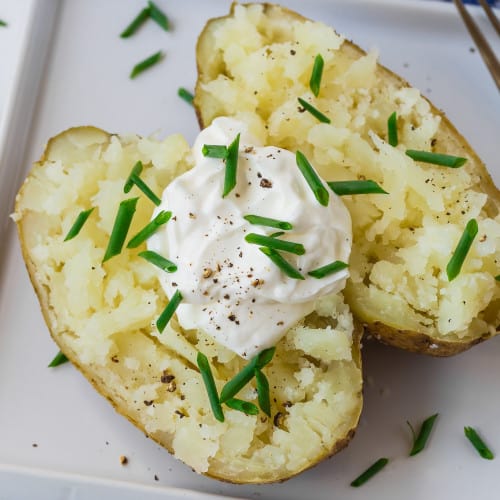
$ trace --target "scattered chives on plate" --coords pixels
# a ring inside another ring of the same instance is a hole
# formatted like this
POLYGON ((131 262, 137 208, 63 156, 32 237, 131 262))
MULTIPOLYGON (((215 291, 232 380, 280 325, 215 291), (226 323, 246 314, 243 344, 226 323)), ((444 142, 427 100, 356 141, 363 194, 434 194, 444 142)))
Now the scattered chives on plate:
POLYGON ((409 426, 413 436, 413 445, 410 451, 409 456, 413 456, 419 453, 424 449, 430 435, 436 419, 439 415, 436 413, 425 420, 422 424, 417 436, 410 422, 407 422, 408 426, 409 426))
POLYGON ((180 87, 177 92, 178 96, 186 102, 191 105, 193 105, 194 95, 186 89, 184 87, 180 87))
POLYGON ((365 483, 386 466, 389 460, 386 458, 379 458, 376 462, 349 484, 354 487, 359 487, 365 483))
POLYGON ((150 68, 160 62, 163 57, 163 51, 160 50, 147 58, 136 64, 133 68, 130 74, 130 78, 133 79, 146 70, 150 68))
POLYGON ((478 434, 474 428, 465 426, 464 429, 464 433, 474 447, 482 458, 489 460, 494 460, 494 455, 478 434))
POLYGON ((52 367, 50 368, 56 367, 69 361, 69 360, 65 355, 65 354, 60 351, 59 351, 49 364, 48 367, 52 367))

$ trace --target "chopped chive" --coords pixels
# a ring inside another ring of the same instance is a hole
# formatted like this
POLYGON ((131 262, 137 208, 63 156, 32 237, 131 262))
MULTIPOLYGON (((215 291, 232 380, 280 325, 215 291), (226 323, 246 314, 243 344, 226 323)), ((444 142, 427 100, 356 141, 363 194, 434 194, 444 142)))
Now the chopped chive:
POLYGON ((169 29, 169 21, 167 17, 161 9, 153 2, 149 1, 148 3, 149 7, 149 16, 161 27, 166 31, 170 30, 169 29))
POLYGON ((60 351, 59 351, 53 359, 49 364, 48 367, 56 367, 69 361, 65 354, 60 351))
POLYGON ((8 23, 0 19, 0 26, 3 27, 7 27, 8 25, 8 23))
POLYGON ((354 487, 358 487, 362 485, 370 479, 382 469, 386 466, 388 462, 388 458, 380 458, 371 466, 359 476, 349 484, 354 487))
POLYGON ((324 61, 320 53, 315 58, 309 85, 311 90, 316 97, 318 97, 320 91, 320 87, 324 65, 324 61))
POLYGON ((312 115, 319 121, 323 123, 331 123, 331 120, 325 115, 316 108, 302 98, 298 98, 298 100, 302 107, 312 115))
POLYGON ((494 455, 474 429, 471 427, 464 427, 464 432, 466 436, 482 458, 490 460, 494 459, 494 455))
POLYGON ((315 278, 320 279, 326 276, 333 274, 342 270, 348 267, 347 263, 340 261, 334 261, 334 262, 308 272, 308 276, 309 275, 315 278))
POLYGON ((452 168, 457 168, 462 166, 466 163, 467 159, 466 158, 449 155, 445 154, 428 152, 427 151, 407 150, 406 155, 416 161, 424 162, 452 168))
POLYGON ((80 212, 63 241, 68 241, 72 239, 78 235, 81 229, 94 209, 92 208, 85 211, 80 212))
POLYGON ((177 289, 176 291, 165 308, 156 321, 156 325, 160 333, 162 333, 170 320, 174 314, 176 310, 183 298, 181 293, 177 289))
POLYGON ((161 50, 145 59, 134 66, 130 74, 130 78, 133 79, 146 70, 156 64, 161 60, 163 56, 163 52, 161 50))
POLYGON ((478 232, 478 225, 476 219, 471 219, 467 224, 463 233, 451 258, 447 265, 446 270, 449 282, 456 278, 459 274, 463 264, 472 244, 474 239, 478 232))
POLYGON ((226 160, 225 176, 224 183, 224 187, 222 196, 223 198, 228 195, 231 190, 236 186, 237 176, 237 166, 238 160, 239 148, 240 132, 238 134, 232 143, 228 147, 228 154, 226 160))
POLYGON ((271 416, 271 407, 270 400, 269 383, 267 378, 263 372, 259 369, 255 369, 256 384, 258 396, 258 402, 261 409, 266 415, 271 416))
POLYGON ((220 398, 220 402, 224 403, 235 396, 255 375, 255 369, 261 369, 271 361, 275 351, 275 346, 262 351, 253 358, 242 370, 226 383, 221 392, 220 398))
POLYGON ((143 168, 143 165, 141 161, 137 161, 135 165, 133 167, 130 174, 129 175, 125 182, 124 187, 124 193, 126 193, 130 192, 130 191, 134 185, 134 179, 135 177, 139 177, 142 172, 143 168))
POLYGON ((139 13, 125 29, 120 35, 121 38, 127 38, 134 34, 138 29, 149 17, 149 8, 143 8, 139 13))
POLYGON ((133 185, 135 185, 157 206, 161 205, 161 200, 147 185, 140 177, 143 167, 142 162, 138 161, 134 166, 130 174, 125 183, 124 188, 124 192, 127 193, 132 189, 133 185))
POLYGON ((259 250, 267 256, 268 256, 273 263, 278 267, 279 267, 284 274, 293 279, 297 279, 304 280, 304 276, 282 257, 279 253, 272 249, 268 247, 260 247, 259 250))
POLYGON ((388 128, 388 141, 391 146, 396 147, 398 144, 398 135, 397 120, 397 116, 396 112, 393 112, 389 117, 387 122, 388 128))
POLYGON ((266 217, 262 217, 257 215, 245 215, 243 218, 249 222, 254 225, 259 225, 276 228, 284 230, 289 230, 293 229, 292 224, 288 222, 266 217))
POLYGON ((279 231, 274 233, 273 233, 268 236, 271 238, 276 238, 281 236, 285 234, 287 234, 283 231, 279 231))
POLYGON ((275 237, 271 237, 254 233, 250 233, 245 236, 245 239, 248 243, 261 245, 270 248, 284 251, 298 255, 302 255, 305 253, 305 249, 302 244, 278 239, 275 237))
POLYGON ((321 180, 303 153, 297 150, 296 155, 296 163, 319 203, 324 206, 327 206, 329 201, 329 195, 328 191, 323 184, 321 180))
POLYGON ((231 398, 224 402, 228 407, 246 414, 247 415, 256 415, 260 412, 258 408, 255 404, 239 399, 235 398, 231 398))
POLYGON ((172 212, 163 210, 158 213, 158 215, 133 237, 127 244, 127 248, 136 248, 145 241, 153 234, 163 225, 167 223, 170 219, 172 215, 172 212))
POLYGON ((226 159, 228 156, 228 150, 227 146, 223 145, 208 145, 204 144, 202 148, 202 155, 213 158, 226 159))
POLYGON ((106 251, 102 262, 105 262, 114 256, 119 254, 121 251, 129 229, 134 214, 136 209, 136 205, 139 198, 132 198, 123 201, 120 203, 106 251))
POLYGON ((495 280, 500 281, 500 275, 496 275, 498 276, 495 276, 495 280))
POLYGON ((177 92, 179 97, 181 98, 189 104, 192 105, 194 97, 192 93, 191 93, 186 89, 182 87, 180 87, 177 92))
POLYGON ((214 379, 207 357, 202 353, 198 351, 197 358, 197 364, 207 391, 208 396, 211 408, 216 419, 221 422, 224 422, 224 416, 214 379))
POLYGON ((168 273, 173 273, 177 271, 177 265, 174 263, 153 251, 147 250, 139 253, 138 255, 157 267, 168 273))
POLYGON ((422 424, 417 437, 409 421, 407 423, 410 428, 412 432, 414 442, 411 450, 408 456, 413 456, 421 452, 424 448, 426 444, 431 432, 435 421, 438 416, 437 413, 427 418, 422 424))
POLYGON ((349 195, 364 194, 389 194, 378 184, 372 180, 353 180, 349 181, 333 181, 327 182, 328 186, 339 196, 349 195))

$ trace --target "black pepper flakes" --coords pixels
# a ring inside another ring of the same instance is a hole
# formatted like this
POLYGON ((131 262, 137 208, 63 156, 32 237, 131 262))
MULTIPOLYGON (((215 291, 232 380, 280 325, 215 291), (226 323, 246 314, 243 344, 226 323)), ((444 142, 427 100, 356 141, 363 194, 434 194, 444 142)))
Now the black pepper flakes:
POLYGON ((260 182, 260 187, 265 188, 272 188, 273 184, 272 183, 269 179, 263 178, 262 178, 260 182))

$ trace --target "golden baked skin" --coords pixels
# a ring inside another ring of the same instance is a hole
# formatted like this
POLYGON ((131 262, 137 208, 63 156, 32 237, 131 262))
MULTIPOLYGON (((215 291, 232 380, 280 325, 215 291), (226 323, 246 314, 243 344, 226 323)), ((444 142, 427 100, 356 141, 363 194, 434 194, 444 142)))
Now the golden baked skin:
MULTIPOLYGON (((258 483, 283 481, 342 449, 352 436, 357 425, 362 405, 362 384, 360 350, 360 328, 355 328, 351 314, 341 295, 325 297, 317 302, 315 311, 289 331, 279 343, 273 361, 264 369, 271 387, 271 419, 262 413, 252 417, 225 407, 225 423, 219 422, 213 417, 205 388, 196 364, 197 351, 203 352, 211 363, 218 390, 247 363, 199 331, 182 331, 174 317, 161 335, 157 331, 155 321, 167 302, 154 267, 137 255, 145 246, 127 250, 103 264, 102 260, 120 200, 140 196, 129 234, 129 238, 149 222, 154 205, 135 188, 128 194, 123 193, 124 182, 136 161, 141 160, 145 166, 141 178, 159 195, 171 180, 191 166, 190 148, 182 136, 175 135, 161 141, 133 136, 120 137, 92 127, 81 127, 68 130, 50 140, 41 160, 36 164, 17 195, 15 217, 24 259, 50 333, 62 351, 93 385, 121 414, 197 472, 222 480, 238 483, 258 483), (96 207, 77 237, 67 242, 62 241, 78 214, 91 207, 96 207)), ((256 403, 256 390, 251 383, 237 396, 256 403)))
POLYGON ((207 127, 216 116, 233 116, 250 124, 252 132, 266 143, 302 151, 326 180, 374 179, 390 194, 343 196, 353 218, 354 245, 350 263, 351 278, 345 292, 346 299, 356 317, 365 324, 368 331, 383 342, 412 351, 439 356, 456 354, 498 333, 500 328, 500 284, 493 278, 500 273, 500 194, 480 159, 444 115, 400 77, 377 63, 376 53, 365 52, 323 24, 311 21, 290 10, 271 4, 233 4, 229 16, 209 21, 200 36, 197 47, 198 78, 194 102, 201 127, 207 127), (466 225, 471 218, 478 220, 479 232, 459 276, 449 283, 445 268, 466 225), (468 161, 463 167, 454 169, 415 162, 405 155, 406 149, 431 151, 466 157, 468 161), (320 93, 317 99, 308 87, 314 59, 320 53, 325 63, 320 93), (394 148, 387 143, 387 119, 395 110, 398 117, 399 145, 394 148), (332 123, 321 123, 298 104, 297 97, 305 99, 329 117, 332 123))

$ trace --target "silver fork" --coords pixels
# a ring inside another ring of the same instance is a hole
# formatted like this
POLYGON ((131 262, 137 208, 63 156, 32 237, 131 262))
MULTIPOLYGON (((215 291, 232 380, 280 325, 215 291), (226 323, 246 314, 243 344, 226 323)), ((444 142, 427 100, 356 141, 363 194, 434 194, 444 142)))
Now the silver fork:
MULTIPOLYGON (((487 41, 485 37, 463 4, 462 0, 453 0, 459 12, 483 59, 491 74, 499 90, 500 90, 500 63, 493 50, 487 41)), ((479 0, 480 3, 498 34, 500 37, 500 22, 486 0, 479 0)))

